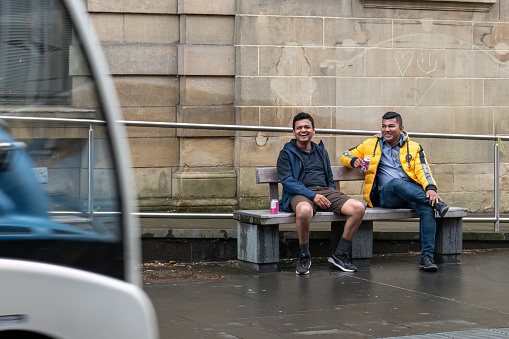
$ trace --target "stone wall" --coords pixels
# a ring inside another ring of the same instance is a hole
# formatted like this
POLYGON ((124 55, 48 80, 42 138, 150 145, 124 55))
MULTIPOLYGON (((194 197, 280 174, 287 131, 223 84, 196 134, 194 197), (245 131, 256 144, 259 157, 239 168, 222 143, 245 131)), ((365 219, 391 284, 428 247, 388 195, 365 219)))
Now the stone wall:
MULTIPOLYGON (((320 0, 154 0, 150 1, 117 0, 113 1, 88 1, 88 11, 110 64, 126 120, 139 120, 291 127, 291 119, 298 111, 307 111, 315 117, 316 127, 376 131, 380 129, 380 117, 386 110, 395 110, 403 115, 406 131, 411 132, 469 134, 508 134, 509 124, 506 109, 509 99, 506 93, 509 83, 509 7, 508 2, 491 0, 434 2, 436 10, 414 8, 411 1, 394 1, 400 8, 393 8, 389 0, 320 0)), ((292 134, 129 127, 129 134, 141 210, 215 211, 268 207, 268 188, 255 184, 255 167, 275 165, 279 150, 292 134)), ((493 210, 493 141, 413 138, 422 144, 438 183, 441 196, 452 205, 468 207, 473 213, 493 210)), ((322 135, 314 136, 324 141, 334 164, 338 164, 342 152, 362 141, 366 137, 322 135)), ((509 211, 508 155, 501 153, 501 211, 509 211)), ((361 185, 348 183, 341 189, 360 199, 361 185)))

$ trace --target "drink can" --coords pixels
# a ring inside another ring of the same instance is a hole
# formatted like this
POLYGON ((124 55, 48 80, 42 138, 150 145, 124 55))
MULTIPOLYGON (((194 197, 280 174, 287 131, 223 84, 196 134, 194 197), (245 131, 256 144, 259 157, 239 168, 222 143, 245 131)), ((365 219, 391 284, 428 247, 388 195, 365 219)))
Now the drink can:
POLYGON ((279 213, 279 201, 276 199, 272 199, 270 203, 270 209, 271 213, 279 213))
POLYGON ((364 165, 361 167, 362 171, 368 171, 370 163, 370 158, 368 157, 364 157, 363 160, 364 161, 364 165))

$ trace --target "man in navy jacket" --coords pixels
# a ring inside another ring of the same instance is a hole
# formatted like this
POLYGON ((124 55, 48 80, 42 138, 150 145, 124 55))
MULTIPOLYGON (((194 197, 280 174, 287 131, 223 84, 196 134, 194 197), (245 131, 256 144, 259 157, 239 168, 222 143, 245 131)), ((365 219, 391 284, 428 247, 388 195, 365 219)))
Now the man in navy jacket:
POLYGON ((324 147, 323 142, 317 144, 311 141, 315 133, 314 120, 310 114, 302 112, 293 117, 293 133, 296 138, 285 144, 278 157, 277 166, 278 173, 283 189, 282 198, 280 202, 280 210, 287 212, 295 212, 297 229, 301 251, 296 270, 296 274, 308 274, 311 264, 309 248, 309 239, 311 220, 316 211, 330 211, 349 216, 345 224, 343 235, 337 247, 328 259, 329 262, 346 272, 356 272, 357 268, 352 262, 348 254, 348 249, 352 239, 363 219, 365 207, 361 202, 351 198, 336 189, 334 184, 330 162, 328 154, 324 147))

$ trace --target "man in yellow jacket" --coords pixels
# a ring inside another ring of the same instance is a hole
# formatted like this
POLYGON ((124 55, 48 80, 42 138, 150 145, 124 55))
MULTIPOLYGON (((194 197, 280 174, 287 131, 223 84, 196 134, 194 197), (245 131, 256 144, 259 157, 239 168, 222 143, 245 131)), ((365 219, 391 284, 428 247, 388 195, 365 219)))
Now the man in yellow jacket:
POLYGON ((343 165, 350 168, 363 167, 369 158, 369 165, 365 173, 365 182, 363 190, 364 198, 370 207, 379 206, 386 208, 412 208, 420 217, 421 255, 420 268, 427 271, 436 272, 438 268, 433 259, 436 229, 435 212, 441 217, 448 211, 448 207, 442 200, 437 192, 437 186, 427 162, 421 145, 411 141, 404 129, 401 115, 395 112, 388 112, 383 115, 381 133, 365 141, 356 147, 344 152, 341 159, 343 165))

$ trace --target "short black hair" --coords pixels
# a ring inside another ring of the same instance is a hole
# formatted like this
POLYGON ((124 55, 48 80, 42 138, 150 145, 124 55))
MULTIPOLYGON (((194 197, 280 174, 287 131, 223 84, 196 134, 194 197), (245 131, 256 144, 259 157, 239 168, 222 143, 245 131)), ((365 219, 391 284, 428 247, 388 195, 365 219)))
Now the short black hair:
POLYGON ((399 113, 388 111, 390 112, 386 112, 382 117, 382 121, 384 119, 396 119, 396 120, 399 125, 399 127, 403 126, 403 123, 401 115, 399 113))
POLYGON ((311 115, 307 113, 303 112, 300 112, 294 117, 293 122, 293 130, 295 130, 295 125, 297 121, 306 119, 310 120, 311 123, 313 128, 314 128, 314 121, 311 115))

